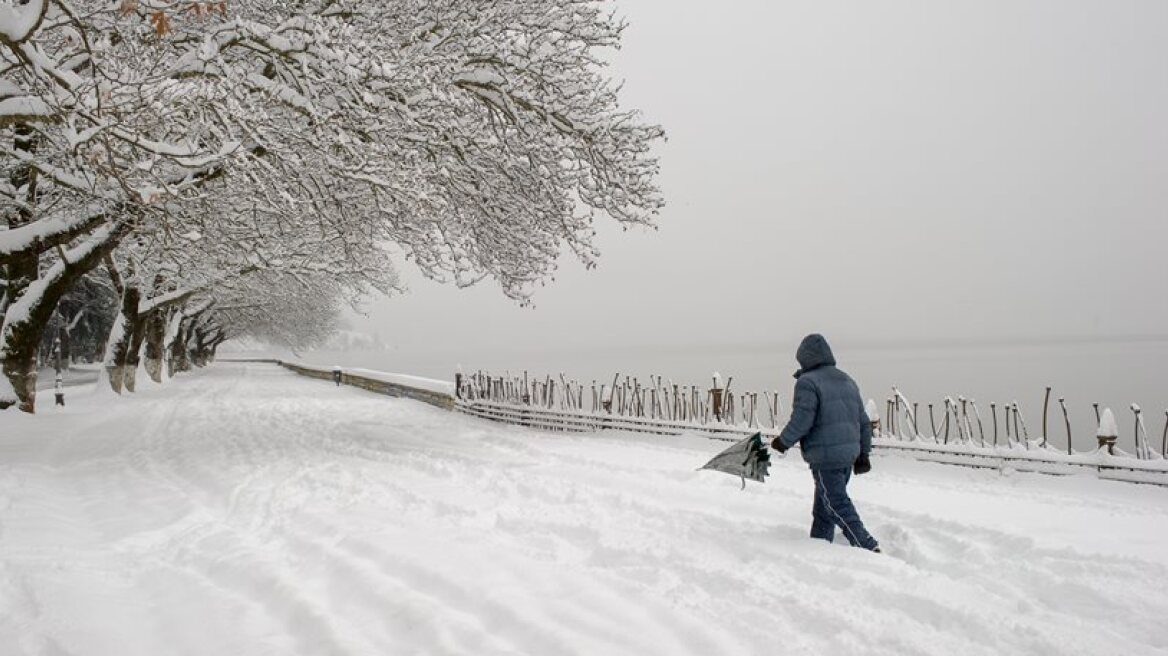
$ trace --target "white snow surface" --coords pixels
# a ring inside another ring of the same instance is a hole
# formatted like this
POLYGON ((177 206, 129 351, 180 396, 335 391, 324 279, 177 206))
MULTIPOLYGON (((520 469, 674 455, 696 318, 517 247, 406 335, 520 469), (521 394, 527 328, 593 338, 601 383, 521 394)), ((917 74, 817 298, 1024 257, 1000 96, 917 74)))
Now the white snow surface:
POLYGON ((44 9, 45 0, 34 0, 22 5, 17 5, 11 0, 1 0, 0 5, 0 34, 10 42, 17 43, 25 40, 36 26, 44 9))
POLYGON ((798 458, 776 459, 769 482, 739 489, 739 479, 696 468, 726 445, 699 437, 548 433, 478 420, 418 403, 297 376, 270 364, 219 364, 124 398, 74 391, 68 408, 45 406, 37 416, 0 412, 0 654, 154 655, 159 654, 942 654, 1153 654, 1168 650, 1163 618, 1168 615, 1168 489, 1073 477, 1010 475, 875 456, 871 474, 853 479, 852 496, 886 553, 875 554, 809 539, 811 477, 798 458))

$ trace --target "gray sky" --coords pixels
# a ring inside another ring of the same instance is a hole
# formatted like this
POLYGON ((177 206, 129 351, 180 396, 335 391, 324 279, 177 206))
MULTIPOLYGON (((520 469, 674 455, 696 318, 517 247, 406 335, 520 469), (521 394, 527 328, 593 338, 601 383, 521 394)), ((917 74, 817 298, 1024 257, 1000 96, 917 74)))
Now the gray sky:
POLYGON ((487 351, 505 357, 535 352, 548 355, 666 343, 716 351, 749 345, 775 351, 774 365, 787 371, 797 338, 809 331, 825 332, 835 344, 866 345, 1032 342, 1049 337, 1168 336, 1168 221, 1168 1, 1134 1, 789 2, 618 0, 614 6, 630 23, 612 72, 626 81, 623 102, 666 128, 669 139, 660 149, 665 207, 657 231, 622 231, 610 221, 600 226, 601 266, 590 273, 565 257, 556 281, 537 293, 534 309, 518 308, 488 282, 468 291, 436 286, 404 267, 410 295, 373 302, 355 329, 378 333, 401 354, 438 354, 443 368, 453 359, 473 367, 487 351))

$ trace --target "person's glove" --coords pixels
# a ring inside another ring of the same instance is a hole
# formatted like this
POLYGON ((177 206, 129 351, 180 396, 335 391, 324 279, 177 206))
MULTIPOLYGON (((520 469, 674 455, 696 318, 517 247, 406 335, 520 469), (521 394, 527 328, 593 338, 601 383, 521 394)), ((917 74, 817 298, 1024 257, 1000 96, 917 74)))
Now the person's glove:
POLYGON ((861 475, 867 473, 871 470, 871 465, 869 457, 867 454, 863 454, 858 457, 854 463, 853 470, 856 475, 861 475))
POLYGON ((779 437, 777 437, 772 440, 771 445, 772 448, 781 454, 785 453, 789 448, 783 443, 779 437))

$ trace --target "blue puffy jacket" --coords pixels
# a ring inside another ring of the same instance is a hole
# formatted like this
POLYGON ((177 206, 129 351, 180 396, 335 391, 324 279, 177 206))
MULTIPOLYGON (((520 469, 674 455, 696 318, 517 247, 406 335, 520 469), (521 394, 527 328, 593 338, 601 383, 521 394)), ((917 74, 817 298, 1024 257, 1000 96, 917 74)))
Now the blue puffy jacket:
POLYGON ((825 338, 817 333, 805 337, 798 349, 796 356, 801 368, 795 375, 796 379, 792 416, 778 438, 789 448, 801 442, 802 456, 812 469, 830 469, 851 467, 859 455, 870 453, 872 433, 858 386, 852 378, 835 366, 835 359, 825 338))

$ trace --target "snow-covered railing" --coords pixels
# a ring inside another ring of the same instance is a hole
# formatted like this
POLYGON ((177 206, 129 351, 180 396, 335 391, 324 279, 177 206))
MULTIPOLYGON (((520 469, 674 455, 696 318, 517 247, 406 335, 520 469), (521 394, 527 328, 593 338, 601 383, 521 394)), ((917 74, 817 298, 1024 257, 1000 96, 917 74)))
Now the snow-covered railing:
MULTIPOLYGON (((492 376, 479 372, 470 376, 456 375, 457 399, 454 408, 463 413, 491 420, 549 430, 588 431, 611 429, 671 435, 695 434, 732 441, 758 431, 769 439, 777 435, 782 424, 780 402, 777 394, 733 393, 730 378, 723 387, 720 376, 715 375, 708 390, 667 384, 659 377, 651 377, 646 385, 633 378, 615 378, 612 386, 584 385, 564 377, 492 376)), ((946 420, 962 427, 949 433, 943 426, 928 436, 921 435, 915 412, 907 413, 899 423, 892 414, 892 425, 883 430, 873 402, 868 404, 875 431, 874 448, 880 453, 901 455, 920 460, 973 467, 1067 475, 1085 473, 1108 479, 1168 486, 1168 461, 1146 448, 1142 459, 1112 449, 1114 429, 1108 427, 1108 410, 1101 414, 1100 450, 1065 453, 1043 437, 1029 438, 1016 403, 1011 405, 1005 419, 1016 423, 997 445, 996 416, 993 436, 987 437, 975 405, 967 400, 946 400, 946 420), (974 434, 975 422, 983 430, 974 434)), ((910 406, 898 391, 888 408, 895 414, 910 406)))
POLYGON ((338 384, 349 385, 386 395, 413 399, 448 410, 454 409, 454 385, 448 382, 401 374, 389 373, 357 368, 324 367, 283 361, 275 361, 281 366, 301 375, 333 381, 338 384))
MULTIPOLYGON (((680 387, 654 377, 647 386, 634 379, 616 380, 612 387, 592 385, 587 394, 585 386, 565 378, 493 377, 480 372, 469 377, 457 373, 455 383, 400 374, 353 368, 325 367, 281 361, 270 361, 299 374, 392 396, 408 398, 484 419, 548 431, 588 432, 614 430, 665 435, 691 434, 732 442, 757 432, 768 440, 778 435, 782 424, 778 394, 763 395, 766 423, 759 421, 759 394, 731 394, 729 378, 723 387, 719 376, 712 378, 715 386, 701 393, 696 386, 680 387)), ((877 454, 898 455, 918 460, 980 468, 1065 475, 1083 474, 1105 479, 1168 486, 1168 461, 1153 452, 1144 460, 1119 452, 1117 456, 1105 449, 1067 454, 1040 439, 1012 438, 998 445, 978 441, 971 430, 956 432, 950 441, 942 431, 927 437, 904 431, 883 430, 877 417, 873 444, 877 454)), ((1107 413, 1103 413, 1101 425, 1107 433, 1107 413)), ((869 403, 869 416, 875 416, 874 403, 869 403)), ((956 421, 966 417, 959 412, 954 415, 956 421)))

